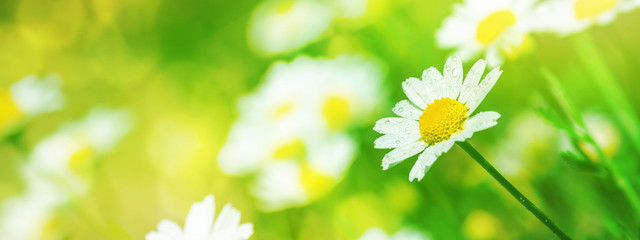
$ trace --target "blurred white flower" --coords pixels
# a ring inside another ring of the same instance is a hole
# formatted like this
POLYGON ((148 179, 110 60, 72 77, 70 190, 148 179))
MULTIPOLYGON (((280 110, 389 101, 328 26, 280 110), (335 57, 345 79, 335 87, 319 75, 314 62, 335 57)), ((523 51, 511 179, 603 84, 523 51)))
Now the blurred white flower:
POLYGON ((503 71, 497 67, 487 74, 485 78, 480 82, 485 69, 486 63, 483 59, 474 64, 463 83, 463 71, 461 59, 455 56, 448 59, 444 68, 444 77, 434 66, 423 72, 422 80, 415 78, 410 78, 404 81, 402 85, 405 93, 409 99, 398 102, 392 111, 400 117, 383 118, 375 123, 374 130, 385 135, 375 140, 375 148, 386 149, 394 149, 385 155, 382 161, 383 171, 417 154, 422 152, 410 172, 409 181, 416 179, 420 181, 439 156, 450 149, 454 143, 464 141, 476 132, 495 126, 500 115, 494 111, 481 112, 471 117, 471 115, 495 84, 503 71))
POLYGON ((495 156, 495 165, 504 175, 514 175, 525 172, 530 172, 534 169, 542 169, 546 170, 545 166, 547 166, 546 161, 540 158, 539 154, 552 151, 556 153, 555 149, 550 149, 555 142, 557 137, 557 133, 553 127, 548 125, 544 120, 532 112, 523 112, 513 117, 508 127, 508 134, 502 141, 497 144, 495 156))
POLYGON ((226 204, 221 211, 217 218, 215 218, 215 201, 213 195, 207 195, 202 202, 197 202, 192 205, 185 221, 184 228, 182 228, 176 223, 170 220, 162 220, 157 226, 158 231, 152 231, 145 236, 145 240, 241 240, 248 239, 253 233, 253 223, 247 223, 240 224, 241 213, 230 204, 226 204))
POLYGON ((115 145, 132 127, 132 122, 131 117, 126 110, 112 110, 97 108, 89 113, 84 119, 66 124, 53 134, 43 140, 35 146, 28 163, 27 167, 35 171, 40 174, 58 179, 61 178, 67 180, 71 187, 81 192, 84 191, 85 185, 84 181, 80 180, 79 173, 87 169, 93 156, 101 155, 111 150, 115 145))
POLYGON ((26 170, 22 172, 25 179, 25 191, 23 194, 4 200, 0 213, 0 235, 5 239, 21 240, 40 239, 44 228, 51 219, 55 208, 61 203, 65 201, 68 197, 67 193, 54 183, 48 180, 42 178, 32 172, 26 170))
POLYGON ((0 116, 0 128, 6 129, 11 127, 22 119, 36 116, 57 110, 63 107, 64 103, 64 97, 60 90, 61 81, 59 76, 55 75, 49 75, 41 79, 34 75, 28 75, 11 86, 9 91, 4 91, 0 89, 0 111, 3 113, 0 116))
POLYGON ((386 96, 381 88, 382 72, 376 63, 363 57, 355 55, 342 55, 332 59, 313 59, 302 57, 296 59, 290 63, 277 63, 273 65, 266 75, 263 85, 254 93, 240 100, 239 107, 241 119, 265 121, 269 122, 288 121, 292 118, 296 118, 298 122, 311 121, 312 127, 319 128, 323 131, 327 129, 340 130, 369 119, 386 96))
POLYGON ((581 31, 595 24, 602 25, 607 24, 613 21, 619 13, 629 11, 640 6, 640 1, 634 0, 551 0, 540 3, 534 10, 534 17, 535 21, 534 30, 542 32, 553 32, 561 35, 565 35, 581 31))
POLYGON ((366 13, 368 0, 332 0, 331 3, 335 7, 337 15, 347 18, 355 18, 363 16, 366 13))
POLYGON ((456 48, 454 55, 460 56, 465 61, 474 59, 483 53, 490 67, 503 64, 504 57, 515 58, 527 51, 531 48, 531 38, 527 35, 530 33, 533 22, 531 15, 535 0, 465 0, 463 4, 455 4, 452 15, 445 19, 442 26, 436 33, 436 38, 439 48, 456 48))
POLYGON ((295 206, 303 205, 324 194, 339 181, 343 173, 352 161, 355 149, 355 144, 351 138, 343 134, 324 135, 316 131, 302 128, 285 122, 272 125, 264 125, 239 122, 232 129, 227 143, 221 151, 218 160, 220 167, 225 173, 233 175, 256 175, 249 189, 259 201, 261 209, 268 211, 273 211, 295 206), (247 146, 251 146, 251 151, 247 151, 247 146))
POLYGON ((256 9, 249 23, 249 40, 260 51, 270 54, 292 51, 305 45, 318 38, 327 31, 331 24, 333 17, 333 13, 331 8, 319 2, 299 0, 289 1, 268 0, 260 4, 256 9))
POLYGON ((390 236, 381 229, 377 228, 369 228, 358 240, 428 240, 429 238, 425 236, 421 233, 412 230, 404 229, 390 236))
POLYGON ((352 162, 355 149, 355 144, 351 138, 340 132, 367 121, 382 100, 380 84, 382 75, 378 67, 372 62, 361 57, 346 55, 331 59, 319 59, 299 58, 290 63, 277 63, 267 73, 263 84, 255 93, 241 99, 239 103, 240 118, 232 127, 225 145, 220 152, 218 162, 223 172, 234 175, 256 175, 251 191, 261 202, 262 209, 269 211, 305 204, 322 195, 340 180, 342 174, 352 162), (289 184, 291 188, 282 188, 281 184, 289 184))
MULTIPOLYGON (((619 151, 621 140, 620 132, 614 123, 607 117, 601 113, 593 112, 588 112, 583 115, 583 119, 586 126, 586 130, 593 139, 596 145, 601 149, 603 154, 608 157, 614 157, 619 151)), ((577 146, 592 160, 597 161, 601 160, 599 156, 598 151, 594 146, 584 141, 580 141, 577 146)), ((571 140, 567 134, 561 134, 559 144, 561 149, 565 151, 576 151, 573 144, 571 144, 571 140)))

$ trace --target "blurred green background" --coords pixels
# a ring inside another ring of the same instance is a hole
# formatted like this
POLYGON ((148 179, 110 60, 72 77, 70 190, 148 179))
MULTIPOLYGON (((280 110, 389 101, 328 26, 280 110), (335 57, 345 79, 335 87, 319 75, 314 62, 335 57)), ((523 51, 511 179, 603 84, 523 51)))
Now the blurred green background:
MULTIPOLYGON (((435 33, 452 11, 453 1, 366 0, 366 12, 356 17, 336 17, 326 31, 307 44, 284 53, 271 54, 258 50, 248 35, 258 1, 51 0, 2 0, 0 6, 0 91, 5 91, 30 73, 42 78, 52 73, 60 76, 64 107, 11 125, 5 124, 0 145, 0 203, 25 193, 26 183, 22 171, 36 145, 66 124, 82 119, 95 108, 126 109, 132 127, 108 152, 91 152, 79 174, 87 184, 86 190, 53 208, 42 229, 32 229, 40 239, 142 239, 163 217, 182 224, 190 205, 210 193, 215 195, 219 207, 228 201, 242 212, 242 221, 255 223, 253 239, 356 239, 369 228, 378 227, 392 233, 404 228, 415 229, 434 239, 549 239, 555 237, 458 147, 443 155, 420 183, 406 180, 414 159, 383 172, 379 164, 386 150, 373 149, 373 142, 379 135, 370 129, 378 118, 392 116, 391 107, 405 97, 400 83, 408 77, 419 77, 430 65, 441 69, 452 50, 437 48, 435 33), (341 181, 322 197, 306 205, 273 212, 262 212, 247 189, 248 179, 223 174, 216 161, 233 123, 238 119, 237 99, 258 89, 272 63, 279 61, 289 62, 300 56, 330 59, 345 53, 363 55, 376 60, 384 70, 380 110, 361 124, 347 130, 359 149, 341 181)), ((506 177, 575 239, 639 239, 640 214, 618 183, 623 179, 629 193, 639 192, 638 161, 640 157, 637 131, 618 116, 639 117, 640 35, 640 10, 620 14, 614 22, 562 37, 546 33, 532 34, 534 45, 530 55, 502 64, 503 75, 478 110, 493 110, 503 115, 496 127, 477 134, 470 140, 506 177), (597 85, 598 78, 617 87, 624 95, 613 97, 597 85), (586 125, 598 125, 572 136, 577 114, 585 117, 586 125), (579 147, 588 135, 606 135, 595 147, 579 147), (547 79, 540 69, 549 69, 556 81, 547 79), (586 48, 598 54, 585 56, 579 48, 586 48), (579 148, 568 151, 563 147, 572 143, 579 148), (593 149, 602 149, 606 160, 593 149), (594 44, 584 47, 584 38, 594 44), (610 99, 627 101, 618 105, 610 99)))

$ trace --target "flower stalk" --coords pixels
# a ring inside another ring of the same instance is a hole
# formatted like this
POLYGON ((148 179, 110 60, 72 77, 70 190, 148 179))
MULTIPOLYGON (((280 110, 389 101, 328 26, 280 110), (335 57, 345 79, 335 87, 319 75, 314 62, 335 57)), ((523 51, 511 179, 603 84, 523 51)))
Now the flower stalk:
POLYGON ((465 151, 479 164, 499 183, 520 203, 540 221, 546 226, 560 239, 570 239, 570 237, 566 234, 545 214, 534 204, 527 198, 505 178, 472 146, 466 141, 456 143, 465 151))

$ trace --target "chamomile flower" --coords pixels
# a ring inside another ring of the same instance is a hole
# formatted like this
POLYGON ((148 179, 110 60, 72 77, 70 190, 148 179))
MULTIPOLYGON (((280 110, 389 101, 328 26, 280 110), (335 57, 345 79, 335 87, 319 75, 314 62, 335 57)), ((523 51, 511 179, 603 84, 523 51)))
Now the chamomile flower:
POLYGON ((498 80, 502 72, 498 67, 489 72, 484 79, 480 81, 486 65, 486 61, 480 60, 475 63, 463 81, 463 72, 462 63, 459 57, 454 56, 449 58, 445 64, 443 76, 436 68, 432 67, 423 72, 422 79, 410 78, 404 81, 402 85, 405 93, 409 100, 404 100, 397 103, 392 111, 400 117, 383 118, 375 123, 374 130, 385 135, 375 140, 375 148, 386 149, 394 149, 385 155, 382 161, 383 171, 395 165, 412 156, 421 153, 410 172, 409 181, 416 179, 420 181, 439 156, 450 149, 455 142, 464 141, 476 132, 495 126, 500 115, 496 112, 491 111, 483 112, 471 115, 498 80))
POLYGON ((157 226, 158 231, 152 231, 145 236, 145 240, 198 240, 202 239, 213 240, 241 240, 248 239, 253 233, 253 224, 249 223, 240 224, 241 213, 230 204, 226 204, 221 211, 219 215, 215 219, 215 201, 213 195, 207 195, 202 202, 197 202, 192 205, 185 221, 183 229, 176 223, 170 220, 162 220, 157 226))
POLYGON ((29 163, 27 167, 36 172, 43 175, 54 179, 66 181, 69 185, 77 191, 83 192, 86 184, 80 176, 89 168, 92 158, 105 153, 112 149, 115 145, 131 128, 131 119, 128 112, 124 110, 93 109, 84 119, 67 124, 59 130, 36 145, 30 156, 29 163))
POLYGON ((532 44, 531 39, 528 35, 531 29, 532 21, 531 14, 535 0, 465 0, 463 4, 455 4, 452 15, 445 19, 442 26, 436 33, 436 39, 440 48, 456 48, 454 55, 460 56, 465 61, 474 59, 482 53, 490 66, 496 66, 501 64, 505 58, 516 58, 530 49, 532 44))
POLYGON ((406 229, 401 230, 391 236, 387 234, 384 230, 377 228, 369 228, 358 240, 428 240, 429 238, 418 232, 406 229))
POLYGON ((332 59, 312 59, 305 57, 300 57, 289 63, 280 62, 273 65, 266 75, 263 85, 254 93, 241 99, 239 103, 240 119, 257 119, 271 123, 293 118, 298 118, 297 122, 308 121, 312 128, 317 128, 321 131, 334 130, 340 130, 366 121, 379 106, 384 97, 381 93, 382 72, 378 64, 373 61, 358 55, 342 55, 332 59))
POLYGON ((270 0, 264 2, 257 7, 253 16, 249 24, 249 41, 259 50, 268 54, 273 54, 292 51, 305 45, 317 39, 325 33, 330 26, 333 19, 333 12, 331 8, 319 2, 292 0, 286 1, 270 0))
POLYGON ((631 10, 638 6, 639 2, 635 0, 550 0, 542 3, 537 6, 534 14, 536 21, 535 30, 543 32, 554 32, 561 35, 565 35, 581 31, 595 24, 600 25, 608 24, 614 20, 619 13, 631 10))
POLYGON ((22 174, 25 179, 25 192, 20 195, 6 199, 2 203, 2 208, 0 208, 0 235, 7 239, 23 240, 32 239, 39 239, 43 238, 42 234, 45 227, 52 218, 55 208, 68 199, 68 194, 58 186, 50 181, 44 179, 28 169, 25 169, 22 174))
POLYGON ((218 162, 223 172, 233 175, 248 176, 256 176, 250 187, 252 194, 258 199, 261 209, 268 211, 280 210, 288 207, 304 205, 323 195, 335 185, 341 178, 342 174, 352 162, 355 149, 355 145, 350 137, 343 134, 335 134, 325 135, 305 128, 292 122, 284 122, 270 126, 244 122, 235 124, 229 136, 229 140, 220 152, 218 162), (251 146, 253 151, 247 151, 246 146, 251 146))
POLYGON ((0 89, 0 111, 3 113, 0 116, 0 130, 5 130, 10 128, 24 119, 37 116, 42 114, 60 109, 64 103, 64 97, 60 90, 60 77, 56 75, 49 75, 41 79, 34 75, 29 75, 15 83, 8 89, 0 89))

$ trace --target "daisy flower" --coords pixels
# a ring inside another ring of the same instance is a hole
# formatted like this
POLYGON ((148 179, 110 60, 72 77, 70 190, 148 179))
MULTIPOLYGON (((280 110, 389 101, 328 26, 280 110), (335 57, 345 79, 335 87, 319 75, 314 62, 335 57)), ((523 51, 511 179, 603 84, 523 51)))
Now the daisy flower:
POLYGON ((66 124, 59 130, 36 145, 30 156, 29 164, 25 166, 40 174, 57 179, 64 179, 76 190, 83 192, 86 184, 80 176, 88 169, 94 156, 102 155, 111 150, 117 143, 131 128, 131 119, 129 113, 125 110, 111 110, 98 108, 91 111, 84 119, 66 124))
POLYGON ((333 12, 331 8, 321 3, 313 1, 279 1, 272 0, 264 2, 257 7, 249 23, 249 41, 260 51, 269 54, 273 54, 292 51, 301 47, 317 39, 325 33, 330 26, 333 19, 333 12))
POLYGON ((64 103, 64 97, 60 90, 60 77, 56 75, 49 75, 41 79, 34 75, 28 75, 11 86, 9 90, 0 89, 0 110, 3 114, 0 117, 0 128, 5 130, 14 126, 23 119, 33 117, 60 109, 64 103))
POLYGON ((639 5, 639 1, 635 0, 550 0, 542 3, 537 6, 534 12, 536 23, 534 27, 536 31, 547 32, 554 32, 561 35, 565 35, 581 31, 595 24, 600 25, 604 25, 613 21, 619 13, 630 11, 639 5))
POLYGON ((250 191, 259 199, 262 210, 272 211, 305 204, 323 195, 337 183, 351 163, 356 149, 356 143, 343 131, 369 121, 383 99, 380 95, 382 74, 377 64, 360 56, 345 55, 330 59, 314 59, 300 57, 289 63, 280 62, 273 65, 267 73, 263 84, 253 93, 240 99, 239 104, 239 119, 232 127, 227 140, 219 154, 218 162, 222 171, 228 174, 255 177, 250 191), (283 188, 281 184, 287 184, 288 188, 283 188), (249 146, 252 150, 246 151, 249 146))
POLYGON ((394 149, 383 157, 382 163, 383 171, 395 165, 412 156, 421 153, 410 172, 409 181, 416 179, 420 181, 439 156, 450 149, 456 141, 463 141, 471 137, 474 133, 491 127, 497 124, 496 120, 500 117, 499 113, 490 111, 471 115, 494 85, 500 76, 502 72, 498 67, 489 72, 484 79, 480 81, 486 66, 486 61, 482 60, 477 61, 466 76, 463 83, 463 72, 461 59, 455 56, 448 59, 444 68, 444 74, 440 73, 436 68, 432 67, 423 72, 422 79, 410 78, 404 81, 402 85, 405 93, 409 100, 404 100, 397 103, 392 111, 400 117, 384 118, 376 122, 374 130, 385 135, 375 140, 375 148, 394 149))
POLYGON ((454 55, 460 56, 465 61, 473 59, 483 53, 489 65, 494 66, 500 65, 505 58, 515 58, 527 51, 531 48, 532 41, 528 35, 533 22, 531 17, 532 7, 536 0, 465 0, 463 4, 455 4, 452 15, 445 19, 442 26, 436 33, 436 38, 439 48, 456 48, 454 55))
POLYGON ((249 223, 240 224, 241 213, 230 204, 226 204, 221 211, 217 218, 215 218, 215 203, 213 195, 207 195, 202 202, 197 202, 192 205, 185 221, 184 228, 182 228, 176 223, 170 220, 162 220, 157 226, 158 231, 152 231, 145 236, 145 240, 198 240, 202 239, 213 240, 239 240, 248 239, 253 233, 253 224, 249 223))
POLYGON ((268 211, 275 211, 290 207, 303 205, 323 195, 333 187, 341 178, 343 173, 352 162, 355 149, 355 144, 351 138, 343 134, 336 134, 324 135, 313 130, 304 129, 302 125, 286 122, 270 125, 241 122, 235 125, 232 129, 227 143, 220 152, 218 162, 222 171, 230 175, 255 176, 250 185, 250 191, 258 199, 261 209, 268 211), (246 151, 247 146, 252 146, 252 151, 246 151))
POLYGON ((446 61, 443 75, 434 66, 423 72, 422 79, 410 78, 404 81, 402 87, 409 100, 404 100, 397 103, 392 111, 400 117, 384 118, 376 122, 374 130, 385 135, 375 140, 375 148, 394 149, 385 155, 382 161, 383 170, 401 162, 408 158, 420 153, 419 157, 410 172, 409 177, 410 182, 417 178, 419 182, 428 170, 442 153, 447 152, 456 142, 464 150, 517 200, 521 204, 561 239, 570 239, 558 226, 516 188, 496 169, 470 144, 466 140, 476 132, 495 126, 500 115, 494 111, 481 112, 471 116, 473 112, 496 83, 502 72, 498 66, 492 70, 480 81, 487 63, 483 60, 477 61, 470 70, 463 82, 463 74, 462 63, 459 57, 453 56, 446 61))
POLYGON ((25 240, 28 239, 40 239, 46 236, 41 236, 45 227, 52 219, 55 208, 68 199, 68 193, 47 179, 42 178, 28 169, 24 169, 22 174, 25 179, 25 192, 20 195, 3 200, 2 208, 0 208, 0 235, 7 239, 25 240))
POLYGON ((413 230, 404 229, 390 236, 381 229, 377 228, 369 228, 358 240, 428 240, 429 238, 418 232, 412 231, 413 230))
POLYGON ((240 119, 258 120, 272 123, 298 117, 298 122, 309 121, 309 125, 322 131, 339 130, 367 121, 380 105, 383 98, 381 85, 383 73, 375 62, 358 55, 342 55, 332 59, 312 59, 305 57, 299 57, 289 63, 280 62, 273 65, 267 73, 264 82, 256 92, 239 100, 240 119))

